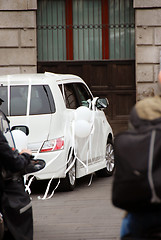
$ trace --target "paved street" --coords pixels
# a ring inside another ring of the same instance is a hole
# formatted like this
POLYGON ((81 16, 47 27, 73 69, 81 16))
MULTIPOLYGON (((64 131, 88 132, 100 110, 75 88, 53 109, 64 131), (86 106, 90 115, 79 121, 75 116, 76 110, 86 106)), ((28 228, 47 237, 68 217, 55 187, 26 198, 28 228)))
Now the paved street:
POLYGON ((40 195, 43 196, 44 190, 44 186, 40 182, 41 189, 32 192, 33 203, 34 223, 34 240, 77 240, 110 240, 119 239, 119 231, 122 215, 123 217, 123 211, 120 210, 113 207, 111 203, 111 188, 112 178, 100 178, 94 177, 93 181, 91 186, 88 186, 90 178, 89 176, 78 181, 78 184, 76 188, 73 192, 65 192, 57 191, 51 199, 47 200, 39 200, 36 198, 40 195))

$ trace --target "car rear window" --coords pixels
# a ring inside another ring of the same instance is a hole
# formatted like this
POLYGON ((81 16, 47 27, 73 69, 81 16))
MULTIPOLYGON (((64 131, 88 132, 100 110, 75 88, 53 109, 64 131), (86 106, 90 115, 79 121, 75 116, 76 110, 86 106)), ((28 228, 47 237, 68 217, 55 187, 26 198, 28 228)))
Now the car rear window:
MULTIPOLYGON (((1 104, 0 108, 6 115, 15 116, 22 116, 27 114, 28 93, 29 89, 28 85, 25 85, 21 86, 11 86, 9 91, 7 87, 1 87, 0 90, 0 97, 5 101, 1 104), (10 95, 10 105, 9 112, 7 111, 8 107, 8 92, 10 95)), ((32 85, 31 90, 30 112, 29 114, 32 115, 45 114, 54 113, 55 111, 55 106, 51 91, 48 85, 32 85)))

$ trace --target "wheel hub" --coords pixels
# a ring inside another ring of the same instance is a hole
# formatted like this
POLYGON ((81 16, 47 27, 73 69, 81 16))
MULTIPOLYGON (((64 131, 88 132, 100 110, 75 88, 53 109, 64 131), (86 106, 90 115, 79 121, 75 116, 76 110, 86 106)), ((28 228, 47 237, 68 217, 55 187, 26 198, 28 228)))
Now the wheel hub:
MULTIPOLYGON (((76 176, 76 174, 75 163, 71 168, 68 173, 70 184, 73 185, 75 184, 76 176)), ((71 160, 69 163, 69 167, 72 162, 71 160)))
POLYGON ((106 166, 108 171, 111 172, 113 171, 114 167, 114 153, 112 144, 108 143, 106 147, 106 166))

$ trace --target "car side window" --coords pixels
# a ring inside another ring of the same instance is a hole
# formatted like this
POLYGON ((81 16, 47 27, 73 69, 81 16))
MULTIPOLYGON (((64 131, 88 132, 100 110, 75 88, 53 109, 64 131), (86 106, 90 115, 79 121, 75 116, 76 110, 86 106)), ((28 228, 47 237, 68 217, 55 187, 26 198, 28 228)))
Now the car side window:
MULTIPOLYGON (((31 92, 30 111, 30 115, 45 114, 54 113, 55 111, 55 106, 51 91, 48 85, 32 85, 31 88, 31 92)), ((10 115, 13 116, 21 116, 26 115, 27 111, 28 92, 28 88, 27 84, 22 86, 11 86, 10 97, 10 115)), ((6 107, 6 111, 4 111, 6 114, 7 110, 7 105, 6 107)), ((3 110, 4 106, 3 108, 0 108, 3 110)))
POLYGON ((52 96, 51 91, 48 85, 33 85, 31 90, 31 94, 30 111, 30 115, 45 114, 47 114, 55 112, 55 106, 54 101, 52 96))
POLYGON ((60 88, 63 95, 63 89, 62 89, 64 86, 64 91, 65 97, 66 107, 70 109, 76 109, 78 107, 78 103, 75 92, 73 85, 74 84, 68 83, 69 84, 64 84, 62 88, 62 85, 59 85, 60 88))
POLYGON ((87 100, 91 99, 92 101, 93 97, 87 88, 83 83, 74 83, 74 87, 76 91, 79 103, 79 106, 87 106, 87 108, 89 104, 87 100))
POLYGON ((7 116, 8 114, 8 109, 7 111, 8 107, 8 94, 7 87, 5 86, 1 86, 0 89, 0 98, 5 102, 0 103, 0 108, 7 116))
POLYGON ((27 107, 27 98, 28 90, 28 86, 11 86, 10 97, 10 114, 11 116, 15 116, 26 115, 27 107))

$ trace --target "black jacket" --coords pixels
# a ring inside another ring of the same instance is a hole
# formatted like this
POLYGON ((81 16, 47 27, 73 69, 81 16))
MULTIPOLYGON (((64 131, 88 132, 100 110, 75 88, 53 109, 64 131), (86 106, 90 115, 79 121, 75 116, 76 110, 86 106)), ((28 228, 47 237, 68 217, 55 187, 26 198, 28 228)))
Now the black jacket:
MULTIPOLYGON (((16 173, 21 171, 29 164, 30 160, 30 155, 26 153, 24 153, 20 155, 17 150, 12 150, 2 132, 0 130, 0 170, 2 174, 2 169, 3 170, 8 171, 12 173, 16 173)), ((3 189, 3 182, 2 175, 1 173, 0 176, 0 191, 4 190, 3 189)))
POLYGON ((0 130, 0 171, 1 169, 0 180, 0 210, 2 213, 7 227, 13 236, 15 240, 33 240, 33 224, 32 209, 31 202, 30 198, 28 194, 25 190, 23 178, 21 172, 23 172, 25 168, 30 162, 30 155, 26 153, 19 154, 17 150, 12 150, 2 132, 0 130), (5 178, 3 172, 7 173, 5 178))
POLYGON ((135 107, 131 110, 130 121, 130 128, 126 131, 118 134, 115 138, 114 146, 115 166, 116 166, 114 179, 113 186, 112 196, 113 204, 116 206, 129 211, 137 211, 151 209, 161 209, 161 140, 161 117, 151 120, 143 119, 138 116, 137 112, 135 107))
POLYGON ((14 152, 10 146, 9 146, 7 141, 2 132, 0 130, 0 166, 4 168, 6 169, 4 170, 9 170, 14 173, 20 171, 28 165, 30 161, 30 155, 26 153, 21 154, 21 156, 15 149, 14 152))

